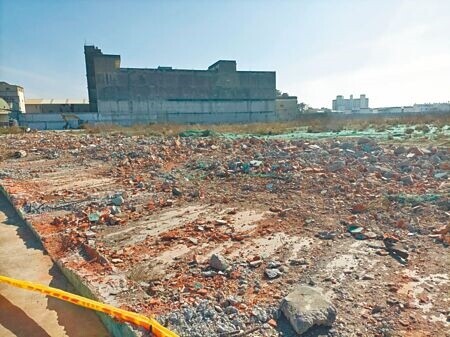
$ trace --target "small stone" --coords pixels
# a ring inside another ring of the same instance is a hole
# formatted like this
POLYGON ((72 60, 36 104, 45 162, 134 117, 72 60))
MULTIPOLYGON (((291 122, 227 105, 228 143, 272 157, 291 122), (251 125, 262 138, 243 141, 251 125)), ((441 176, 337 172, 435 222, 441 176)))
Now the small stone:
POLYGON ((375 233, 370 231, 368 232, 366 232, 365 235, 367 239, 375 239, 379 236, 375 233))
POLYGON ((273 319, 268 320, 267 322, 271 327, 276 328, 277 326, 277 322, 273 319))
POLYGON ((282 272, 279 270, 275 268, 273 269, 266 269, 265 271, 265 275, 266 275, 268 279, 273 279, 277 278, 282 275, 282 272))
POLYGON ((265 323, 269 318, 265 310, 262 309, 258 307, 254 307, 254 308, 252 311, 252 315, 255 317, 257 321, 261 323, 265 323))
POLYGON ((401 319, 399 320, 400 324, 401 324, 406 327, 407 325, 408 327, 410 323, 405 319, 401 319))
POLYGON ((330 240, 334 239, 337 235, 337 232, 333 232, 324 231, 317 233, 317 235, 316 236, 323 240, 330 240))
POLYGON ((349 149, 353 149, 355 147, 354 144, 355 143, 348 142, 344 142, 338 146, 340 147, 340 148, 345 150, 349 149))
POLYGON ((113 205, 110 210, 112 215, 120 214, 121 212, 121 208, 119 206, 113 205))
POLYGON ((383 307, 378 305, 377 305, 373 307, 371 313, 374 314, 380 313, 383 309, 383 307))
POLYGON ((200 195, 200 191, 196 189, 193 190, 189 192, 189 196, 193 197, 194 198, 198 198, 200 195))
POLYGON ((394 150, 394 154, 398 156, 399 155, 406 153, 406 148, 404 146, 400 146, 398 147, 394 150))
POLYGON ((360 146, 362 144, 367 144, 372 142, 372 139, 365 137, 360 137, 357 142, 360 146))
POLYGON ((213 277, 217 275, 217 272, 212 270, 208 270, 210 271, 206 271, 202 272, 202 276, 207 277, 213 277))
POLYGON ((359 203, 354 205, 353 206, 351 210, 351 211, 353 214, 357 214, 362 213, 366 211, 367 207, 364 203, 359 203))
POLYGON ((15 158, 22 158, 27 156, 27 152, 23 150, 18 150, 20 151, 16 151, 14 154, 15 158))
POLYGON ((292 259, 290 260, 290 264, 291 266, 308 265, 308 263, 305 258, 302 258, 298 259, 292 259))
POLYGON ((189 237, 188 236, 188 241, 195 245, 199 244, 198 243, 198 239, 197 238, 189 237))
POLYGON ((249 164, 253 167, 258 167, 262 165, 262 161, 256 160, 251 160, 249 164))
POLYGON ((366 274, 362 276, 362 280, 374 280, 374 276, 370 274, 366 274))
POLYGON ((393 172, 391 170, 387 169, 383 169, 381 172, 381 174, 384 178, 389 179, 393 177, 393 172))
POLYGON ((87 230, 85 233, 86 237, 88 238, 92 238, 96 236, 96 233, 90 230, 87 230))
POLYGON ((118 195, 114 197, 111 201, 113 205, 117 206, 121 206, 123 204, 124 200, 124 198, 120 195, 118 195))
POLYGON ((180 188, 174 187, 173 186, 172 191, 173 196, 181 196, 182 194, 181 190, 179 189, 180 188))
POLYGON ((270 261, 267 266, 267 268, 273 269, 271 268, 277 268, 281 266, 281 263, 277 261, 270 261))
POLYGON ((408 175, 408 176, 403 177, 401 180, 404 185, 413 185, 414 181, 412 177, 410 176, 412 175, 408 175))
POLYGON ((239 312, 238 309, 230 305, 231 306, 229 306, 225 308, 225 312, 227 315, 236 314, 239 312))
POLYGON ((256 260, 258 261, 253 261, 249 262, 249 266, 253 268, 257 268, 257 267, 261 266, 262 262, 262 260, 256 260))
POLYGON ((228 267, 228 265, 227 261, 222 255, 218 254, 213 254, 210 259, 209 261, 209 265, 214 269, 221 271, 225 271, 228 267))
POLYGON ((197 292, 198 294, 204 296, 208 294, 206 293, 208 293, 206 289, 202 288, 203 289, 199 289, 197 292))
POLYGON ((89 221, 92 222, 98 222, 100 218, 100 213, 96 212, 92 213, 91 212, 88 216, 89 221))
POLYGON ((224 169, 220 169, 216 171, 215 174, 218 177, 226 177, 228 175, 227 171, 224 170, 224 169))
POLYGON ((115 264, 119 263, 123 263, 123 260, 118 258, 115 258, 111 259, 111 262, 115 264))
POLYGON ((328 166, 328 170, 332 172, 336 172, 343 169, 346 165, 345 166, 345 161, 337 160, 339 161, 336 161, 330 165, 328 166))
POLYGON ((448 179, 448 172, 437 172, 439 173, 435 173, 434 176, 435 179, 448 179))
POLYGON ((164 206, 170 207, 171 206, 174 204, 174 200, 170 199, 167 199, 164 204, 164 206))

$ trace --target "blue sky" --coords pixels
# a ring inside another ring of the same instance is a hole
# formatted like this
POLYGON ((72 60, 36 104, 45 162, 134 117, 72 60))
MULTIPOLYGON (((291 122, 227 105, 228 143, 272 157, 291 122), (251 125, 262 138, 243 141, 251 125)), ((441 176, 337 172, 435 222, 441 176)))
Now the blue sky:
POLYGON ((317 107, 331 107, 331 100, 338 94, 346 95, 365 93, 369 98, 370 107, 376 107, 450 100, 450 0, 350 0, 266 1, 262 0, 156 1, 132 0, 125 1, 107 0, 0 0, 0 80, 21 85, 25 88, 26 98, 87 98, 83 44, 95 44, 106 53, 120 54, 124 67, 154 67, 161 65, 192 69, 204 69, 219 59, 236 59, 240 70, 275 70, 277 74, 277 89, 299 96, 299 100, 317 107))

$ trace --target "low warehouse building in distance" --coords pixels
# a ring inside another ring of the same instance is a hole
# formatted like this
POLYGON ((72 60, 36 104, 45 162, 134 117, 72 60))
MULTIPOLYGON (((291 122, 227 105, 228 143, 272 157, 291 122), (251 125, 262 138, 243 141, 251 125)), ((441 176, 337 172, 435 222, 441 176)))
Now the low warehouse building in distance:
POLYGON ((27 113, 84 113, 89 112, 90 107, 88 100, 84 99, 77 100, 71 99, 25 99, 25 105, 27 113))
POLYGON ((276 73, 271 71, 236 71, 236 61, 220 60, 204 70, 173 69, 169 67, 159 67, 154 69, 120 68, 120 55, 106 55, 96 46, 84 46, 85 55, 90 111, 98 113, 101 121, 128 125, 141 123, 228 123, 272 121, 276 119, 276 73))

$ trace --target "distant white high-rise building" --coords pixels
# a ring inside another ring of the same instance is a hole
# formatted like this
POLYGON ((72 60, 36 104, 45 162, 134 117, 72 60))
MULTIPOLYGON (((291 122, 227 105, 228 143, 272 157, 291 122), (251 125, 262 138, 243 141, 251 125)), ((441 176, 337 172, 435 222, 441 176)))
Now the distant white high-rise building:
POLYGON ((332 102, 332 110, 337 111, 348 113, 357 113, 370 112, 369 105, 369 99, 362 93, 359 98, 354 98, 351 94, 349 99, 345 99, 342 95, 338 95, 332 102))

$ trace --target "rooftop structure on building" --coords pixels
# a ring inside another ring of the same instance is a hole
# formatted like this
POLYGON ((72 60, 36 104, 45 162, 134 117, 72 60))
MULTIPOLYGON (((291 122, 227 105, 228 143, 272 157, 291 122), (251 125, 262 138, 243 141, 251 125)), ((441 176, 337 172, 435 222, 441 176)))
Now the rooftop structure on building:
POLYGON ((89 112, 90 107, 88 99, 26 99, 25 101, 26 109, 27 113, 72 113, 89 112))

